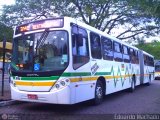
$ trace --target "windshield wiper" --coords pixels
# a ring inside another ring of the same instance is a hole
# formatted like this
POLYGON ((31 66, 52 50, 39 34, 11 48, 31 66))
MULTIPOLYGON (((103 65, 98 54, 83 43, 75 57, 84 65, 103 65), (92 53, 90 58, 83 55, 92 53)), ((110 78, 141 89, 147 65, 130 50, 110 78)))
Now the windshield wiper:
POLYGON ((35 47, 36 50, 36 52, 35 57, 37 54, 37 50, 40 46, 44 44, 45 40, 48 35, 49 29, 45 29, 45 30, 42 34, 39 40, 37 40, 36 49, 35 47))

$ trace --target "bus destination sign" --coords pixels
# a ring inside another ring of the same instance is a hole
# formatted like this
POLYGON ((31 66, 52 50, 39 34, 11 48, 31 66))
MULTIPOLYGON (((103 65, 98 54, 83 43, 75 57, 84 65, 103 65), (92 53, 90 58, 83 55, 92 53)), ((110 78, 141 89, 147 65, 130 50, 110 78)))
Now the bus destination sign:
POLYGON ((16 32, 15 33, 17 34, 25 32, 37 30, 41 29, 50 28, 56 28, 63 27, 63 19, 61 18, 57 19, 55 19, 43 20, 34 22, 19 26, 16 28, 16 32))

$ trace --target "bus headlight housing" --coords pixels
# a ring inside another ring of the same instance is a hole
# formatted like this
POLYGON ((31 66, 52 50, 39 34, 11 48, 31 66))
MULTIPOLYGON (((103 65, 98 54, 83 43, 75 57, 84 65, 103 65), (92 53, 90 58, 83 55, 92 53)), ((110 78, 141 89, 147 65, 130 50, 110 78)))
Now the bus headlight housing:
POLYGON ((62 79, 58 80, 54 86, 56 89, 61 89, 69 85, 70 83, 70 79, 66 78, 64 79, 62 79))
POLYGON ((16 87, 16 85, 15 81, 11 80, 11 82, 9 82, 13 85, 12 86, 16 87))

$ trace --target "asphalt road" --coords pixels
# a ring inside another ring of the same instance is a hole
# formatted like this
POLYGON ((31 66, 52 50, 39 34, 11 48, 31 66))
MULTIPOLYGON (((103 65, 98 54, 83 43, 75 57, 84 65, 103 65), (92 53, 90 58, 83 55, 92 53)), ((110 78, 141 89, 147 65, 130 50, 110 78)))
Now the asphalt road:
MULTIPOLYGON (((160 119, 160 108, 160 80, 154 80, 150 86, 146 86, 146 85, 136 87, 136 90, 132 93, 125 91, 118 92, 110 95, 107 95, 104 100, 103 103, 97 106, 93 106, 87 102, 83 102, 78 104, 72 105, 60 105, 36 103, 21 102, 21 103, 9 106, 1 107, 0 108, 0 115, 12 115, 9 117, 16 117, 20 118, 25 116, 27 117, 31 115, 40 119, 41 119, 45 116, 63 116, 61 115, 82 116, 93 115, 93 119, 94 117, 96 119, 95 115, 101 116, 110 115, 112 116, 110 117, 115 119, 115 118, 119 119, 114 115, 121 114, 130 114, 128 115, 143 114, 145 115, 150 114, 158 114, 157 118, 160 119)), ((130 117, 136 117, 134 116, 127 116, 130 117)))

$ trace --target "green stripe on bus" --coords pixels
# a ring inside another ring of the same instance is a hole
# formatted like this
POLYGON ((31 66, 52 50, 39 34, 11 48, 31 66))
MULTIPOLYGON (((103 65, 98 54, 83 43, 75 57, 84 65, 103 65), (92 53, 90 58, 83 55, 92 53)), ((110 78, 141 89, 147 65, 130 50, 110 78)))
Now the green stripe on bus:
POLYGON ((96 73, 94 74, 96 75, 111 75, 111 72, 98 72, 96 73))
MULTIPOLYGON (((21 77, 20 76, 21 80, 32 81, 40 81, 51 80, 55 80, 59 79, 60 76, 53 76, 49 77, 21 77)), ((13 78, 16 79, 15 75, 13 78)))
POLYGON ((63 77, 67 77, 80 76, 91 76, 91 73, 89 72, 77 72, 79 73, 75 72, 76 73, 72 72, 73 73, 69 72, 66 72, 61 75, 63 77))
MULTIPOLYGON (((31 81, 35 80, 33 81, 38 81, 53 80, 58 80, 59 78, 60 77, 70 77, 83 76, 81 77, 86 76, 91 76, 91 73, 89 72, 66 72, 64 73, 60 76, 56 76, 46 77, 21 77, 20 76, 21 80, 31 81)), ((94 75, 111 75, 111 72, 98 72, 94 75)), ((15 75, 13 78, 16 79, 15 75)))
MULTIPOLYGON (((89 72, 77 72, 79 73, 75 72, 76 73, 72 72, 66 72, 64 73, 60 76, 56 76, 46 77, 21 77, 20 76, 21 80, 26 80, 30 81, 34 80, 34 81, 49 80, 58 80, 59 78, 60 77, 69 77, 84 76, 91 76, 91 73, 89 72)), ((109 75, 112 73, 110 72, 98 72, 94 75, 109 75)), ((17 77, 13 76, 14 79, 17 79, 15 78, 17 77)))

